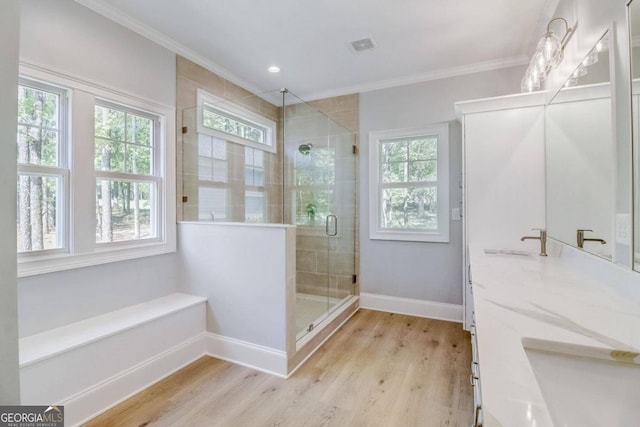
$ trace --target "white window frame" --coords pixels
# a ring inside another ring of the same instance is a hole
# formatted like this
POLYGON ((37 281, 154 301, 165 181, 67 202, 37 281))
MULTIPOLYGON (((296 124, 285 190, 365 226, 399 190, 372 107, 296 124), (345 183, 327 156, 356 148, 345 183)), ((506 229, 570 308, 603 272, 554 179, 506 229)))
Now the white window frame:
POLYGON ((119 91, 107 85, 54 71, 50 71, 38 66, 20 63, 20 77, 68 89, 68 158, 69 163, 68 196, 68 246, 68 251, 39 251, 27 257, 18 257, 18 277, 23 277, 175 252, 176 248, 176 202, 175 107, 119 91), (160 219, 158 239, 144 239, 122 242, 96 243, 95 222, 96 179, 94 137, 95 131, 94 110, 97 100, 107 100, 111 103, 132 108, 158 117, 158 141, 159 173, 163 180, 162 187, 158 189, 158 197, 162 200, 158 214, 160 219))
MULTIPOLYGON (((26 260, 37 257, 65 253, 69 252, 69 141, 68 137, 69 133, 69 92, 66 88, 21 76, 19 80, 19 85, 59 95, 58 118, 60 124, 57 151, 58 166, 52 166, 25 164, 17 163, 17 176, 24 175, 48 177, 60 177, 61 180, 56 209, 56 231, 59 247, 58 248, 24 252, 18 252, 18 261, 26 260)), ((24 123, 17 122, 18 127, 24 123)))
POLYGON ((197 132, 209 135, 217 138, 269 152, 273 153, 277 153, 277 148, 275 138, 276 123, 261 115, 239 106, 231 104, 229 101, 211 94, 201 89, 197 89, 197 105, 198 111, 196 112, 197 122, 197 132), (213 129, 204 125, 204 113, 205 109, 212 112, 237 120, 249 123, 258 127, 265 129, 265 144, 259 143, 231 134, 213 129))
POLYGON ((127 105, 117 104, 108 99, 96 98, 95 106, 112 109, 152 120, 153 122, 153 137, 151 167, 151 174, 149 175, 114 171, 103 171, 95 168, 95 177, 96 181, 100 179, 117 182, 127 182, 149 183, 155 186, 155 196, 152 202, 154 206, 154 210, 151 214, 151 227, 154 231, 154 237, 123 241, 111 242, 102 242, 96 241, 96 245, 101 246, 114 245, 128 245, 138 242, 162 242, 162 228, 163 178, 160 172, 162 169, 160 163, 161 159, 160 152, 161 151, 159 138, 160 132, 160 117, 155 114, 133 108, 127 105))
POLYGON ((373 131, 369 133, 369 190, 370 194, 369 213, 369 238, 373 240, 388 240, 445 243, 450 242, 449 225, 449 132, 447 123, 423 128, 386 130, 382 131, 373 131), (406 229, 390 229, 381 227, 382 192, 383 188, 382 179, 382 159, 381 152, 382 142, 394 139, 417 137, 420 136, 436 136, 438 141, 437 148, 437 180, 434 186, 437 188, 438 218, 438 230, 406 229))

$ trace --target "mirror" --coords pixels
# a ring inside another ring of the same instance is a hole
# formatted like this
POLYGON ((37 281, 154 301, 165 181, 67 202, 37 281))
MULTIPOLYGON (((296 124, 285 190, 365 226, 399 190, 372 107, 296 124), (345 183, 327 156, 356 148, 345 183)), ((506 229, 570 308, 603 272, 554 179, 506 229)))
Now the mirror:
POLYGON ((546 155, 546 220, 548 237, 611 260, 614 243, 613 223, 614 219, 614 160, 615 150, 612 134, 612 111, 608 39, 606 33, 585 58, 563 87, 546 107, 545 141, 546 155))
POLYGON ((633 0, 628 7, 628 11, 630 35, 631 56, 631 73, 632 103, 633 149, 634 157, 633 161, 634 179, 634 256, 633 261, 634 269, 640 271, 640 196, 639 183, 640 167, 638 151, 640 131, 639 127, 640 111, 640 0, 633 0))

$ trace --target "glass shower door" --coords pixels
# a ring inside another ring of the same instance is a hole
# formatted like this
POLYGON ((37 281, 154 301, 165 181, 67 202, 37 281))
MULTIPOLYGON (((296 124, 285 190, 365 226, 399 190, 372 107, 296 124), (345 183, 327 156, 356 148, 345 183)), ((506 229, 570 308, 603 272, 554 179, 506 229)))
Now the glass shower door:
POLYGON ((356 268, 355 262, 356 214, 356 158, 354 134, 331 120, 329 127, 329 146, 334 155, 334 173, 333 196, 331 200, 330 213, 327 220, 326 233, 329 240, 328 267, 329 286, 328 301, 328 307, 329 313, 341 306, 350 296, 354 295, 355 274, 356 268))
POLYGON ((355 157, 353 149, 355 135, 312 106, 289 94, 291 98, 285 107, 284 128, 285 163, 288 163, 286 176, 288 200, 286 211, 292 213, 291 223, 296 225, 297 242, 296 265, 296 319, 297 339, 304 337, 321 323, 354 292, 352 282, 355 265, 355 200, 356 178, 355 157))

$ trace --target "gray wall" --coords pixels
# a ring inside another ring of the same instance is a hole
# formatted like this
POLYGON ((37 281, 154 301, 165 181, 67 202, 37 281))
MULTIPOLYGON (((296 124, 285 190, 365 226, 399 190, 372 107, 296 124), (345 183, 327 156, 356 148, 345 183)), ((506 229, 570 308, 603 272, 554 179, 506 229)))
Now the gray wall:
MULTIPOLYGON (((374 240, 369 240, 369 161, 369 144, 368 135, 370 131, 428 126, 436 123, 451 122, 455 120, 454 102, 509 94, 518 93, 525 66, 468 75, 364 93, 360 94, 360 195, 361 292, 462 305, 462 221, 450 221, 450 243, 403 242, 374 240)), ((458 122, 450 125, 450 208, 458 207, 462 197, 459 185, 462 169, 461 131, 458 122)))
MULTIPOLYGON (((175 105, 175 54, 71 0, 44 1, 22 0, 21 23, 20 60, 70 75, 130 94, 168 105, 175 105)), ((177 255, 168 254, 18 279, 19 322, 20 336, 26 336, 157 297, 176 291, 178 283, 177 255)), ((15 237, 15 219, 10 222, 11 235, 15 237)), ((15 167, 15 155, 0 156, 11 161, 15 167)), ((15 182, 14 174, 4 182, 15 182)), ((11 251, 15 254, 15 243, 11 243, 11 251)), ((9 190, 15 194, 15 184, 9 190)), ((11 139, 16 138, 14 129, 11 139)))
POLYGON ((17 93, 19 30, 19 18, 20 0, 9 0, 3 2, 0 17, 0 95, 0 142, 0 180, 0 198, 3 202, 0 206, 0 236, 2 236, 0 250, 0 405, 19 404, 20 395, 18 361, 18 327, 16 273, 16 169, 16 143, 6 143, 15 140, 17 113, 17 93))

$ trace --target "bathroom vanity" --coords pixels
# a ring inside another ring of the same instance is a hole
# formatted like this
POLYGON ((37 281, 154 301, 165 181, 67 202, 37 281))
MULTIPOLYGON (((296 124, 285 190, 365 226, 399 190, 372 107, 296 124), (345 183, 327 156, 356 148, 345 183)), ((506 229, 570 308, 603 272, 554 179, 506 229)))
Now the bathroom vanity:
MULTIPOLYGON (((464 326, 471 334, 473 357, 470 380, 474 388, 474 426, 637 426, 640 419, 640 277, 633 269, 633 235, 637 236, 640 228, 637 220, 632 224, 631 205, 639 212, 637 200, 633 203, 629 155, 631 143, 620 130, 625 124, 637 126, 638 119, 625 118, 621 107, 620 59, 611 29, 603 28, 588 37, 595 42, 578 58, 577 40, 572 47, 573 70, 562 69, 569 78, 568 84, 549 84, 546 91, 456 103, 456 108, 463 130, 464 271, 464 326)), ((637 109, 636 95, 628 94, 629 103, 637 109)), ((638 177, 637 157, 633 166, 638 177)))
POLYGON ((481 407, 478 411, 486 426, 634 426, 640 418, 638 395, 640 388, 640 293, 635 273, 573 248, 552 242, 548 258, 536 255, 486 254, 483 249, 471 246, 470 257, 472 264, 475 325, 471 328, 477 342, 477 365, 473 369, 476 384, 481 384, 481 407))

